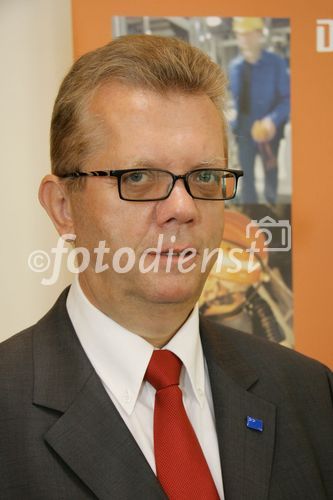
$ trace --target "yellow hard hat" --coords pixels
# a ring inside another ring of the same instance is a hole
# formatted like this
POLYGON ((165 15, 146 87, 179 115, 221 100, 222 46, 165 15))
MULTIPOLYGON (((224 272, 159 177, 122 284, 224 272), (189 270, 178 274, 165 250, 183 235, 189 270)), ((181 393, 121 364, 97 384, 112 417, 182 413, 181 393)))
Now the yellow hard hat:
POLYGON ((257 30, 262 30, 264 27, 264 23, 262 18, 258 17, 234 17, 233 20, 233 30, 238 33, 245 33, 257 30))

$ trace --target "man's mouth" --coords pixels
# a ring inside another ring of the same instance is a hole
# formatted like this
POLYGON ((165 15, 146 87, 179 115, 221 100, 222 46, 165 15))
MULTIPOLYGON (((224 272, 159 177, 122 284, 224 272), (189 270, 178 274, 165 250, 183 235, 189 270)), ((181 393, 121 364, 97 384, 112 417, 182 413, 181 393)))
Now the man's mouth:
POLYGON ((158 256, 165 257, 178 257, 183 256, 181 257, 193 256, 193 257, 197 255, 198 254, 197 250, 192 247, 189 248, 185 247, 186 248, 179 249, 169 248, 165 249, 160 252, 149 252, 148 255, 158 256))

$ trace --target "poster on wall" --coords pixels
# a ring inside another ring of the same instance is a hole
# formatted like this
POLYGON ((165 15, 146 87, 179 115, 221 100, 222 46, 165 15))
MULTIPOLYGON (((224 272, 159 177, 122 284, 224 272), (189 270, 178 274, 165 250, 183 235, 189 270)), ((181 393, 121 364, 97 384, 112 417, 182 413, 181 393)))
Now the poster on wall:
POLYGON ((288 346, 294 347, 294 338, 292 326, 293 310, 291 268, 291 239, 290 222, 292 197, 291 172, 290 68, 290 23, 288 18, 231 17, 150 17, 112 16, 112 37, 140 33, 181 38, 204 51, 218 64, 226 70, 229 82, 225 110, 229 125, 228 168, 244 170, 238 196, 231 202, 226 203, 224 236, 217 262, 209 276, 199 303, 201 312, 213 320, 288 346))
POLYGON ((201 311, 212 320, 230 325, 294 348, 332 366, 332 345, 330 338, 332 319, 329 313, 333 279, 331 266, 332 230, 331 186, 333 149, 330 124, 333 114, 333 3, 329 0, 320 0, 306 7, 295 0, 276 2, 258 0, 253 4, 240 0, 228 4, 215 0, 160 3, 144 0, 138 3, 131 0, 100 0, 96 3, 73 0, 74 58, 126 33, 149 33, 181 38, 202 49, 226 71, 229 81, 225 111, 229 125, 228 166, 244 170, 244 177, 240 179, 238 196, 225 204, 225 228, 219 268, 213 269, 200 300, 201 311))

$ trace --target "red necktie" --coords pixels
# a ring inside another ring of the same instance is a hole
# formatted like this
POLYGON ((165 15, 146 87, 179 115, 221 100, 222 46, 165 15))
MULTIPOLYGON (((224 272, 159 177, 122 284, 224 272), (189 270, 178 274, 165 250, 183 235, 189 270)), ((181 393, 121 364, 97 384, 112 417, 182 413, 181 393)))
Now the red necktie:
POLYGON ((154 447, 157 476, 167 496, 172 500, 215 500, 219 498, 213 479, 199 443, 185 410, 182 399, 182 393, 178 385, 182 363, 177 356, 170 351, 164 350, 154 350, 144 378, 156 389, 154 416, 154 447))

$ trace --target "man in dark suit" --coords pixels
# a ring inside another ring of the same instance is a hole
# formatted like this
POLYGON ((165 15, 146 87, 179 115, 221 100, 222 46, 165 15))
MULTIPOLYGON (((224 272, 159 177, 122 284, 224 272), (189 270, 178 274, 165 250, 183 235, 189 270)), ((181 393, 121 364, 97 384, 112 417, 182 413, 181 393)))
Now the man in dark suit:
POLYGON ((206 259, 219 245, 222 237, 224 200, 234 197, 240 173, 227 169, 226 127, 222 111, 225 81, 221 70, 202 53, 180 41, 155 37, 123 37, 79 59, 65 78, 56 100, 51 127, 52 174, 43 178, 39 197, 61 236, 74 240, 81 273, 44 318, 0 346, 0 469, 1 499, 106 499, 224 499, 231 500, 325 499, 333 496, 332 472, 333 428, 329 370, 316 361, 242 333, 215 325, 199 317, 196 303, 214 259, 206 259))

